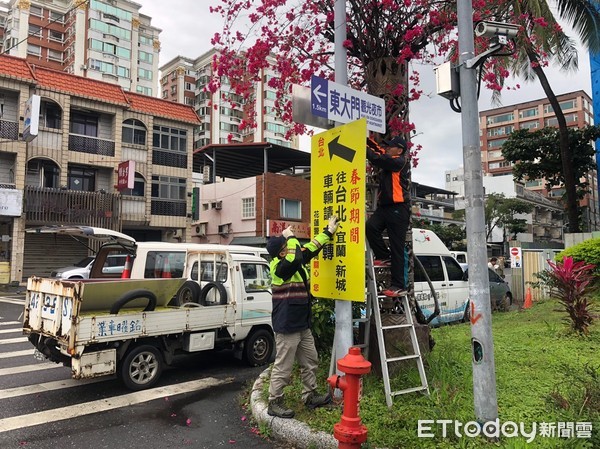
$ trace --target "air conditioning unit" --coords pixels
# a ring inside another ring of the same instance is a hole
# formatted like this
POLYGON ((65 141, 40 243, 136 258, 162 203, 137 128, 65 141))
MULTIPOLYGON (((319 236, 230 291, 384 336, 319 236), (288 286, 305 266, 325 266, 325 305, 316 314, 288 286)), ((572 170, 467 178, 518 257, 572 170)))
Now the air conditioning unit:
POLYGON ((181 237, 182 234, 181 229, 174 229, 172 232, 172 237, 181 237))
POLYGON ((228 224, 223 224, 219 225, 218 229, 218 233, 222 236, 225 237, 229 235, 232 231, 231 227, 231 223, 226 223, 228 224))
POLYGON ((218 201, 214 203, 214 209, 219 210, 223 209, 222 208, 222 201, 218 201))
POLYGON ((81 70, 88 70, 88 66, 84 64, 85 65, 81 65, 81 70))
POLYGON ((196 236, 201 237, 206 236, 206 231, 207 223, 200 223, 195 226, 193 226, 193 235, 196 236))

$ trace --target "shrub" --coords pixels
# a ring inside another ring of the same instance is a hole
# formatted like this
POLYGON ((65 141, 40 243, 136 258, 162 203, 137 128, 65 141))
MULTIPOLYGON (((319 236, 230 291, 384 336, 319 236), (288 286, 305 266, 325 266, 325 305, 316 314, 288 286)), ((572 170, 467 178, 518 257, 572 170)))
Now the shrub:
POLYGON ((593 270, 596 266, 580 261, 575 263, 572 257, 565 257, 562 263, 560 262, 555 263, 547 261, 551 268, 549 272, 550 276, 553 280, 553 284, 556 296, 563 308, 568 313, 569 317, 565 319, 570 325, 573 330, 580 334, 588 335, 588 328, 591 324, 593 320, 592 309, 592 301, 589 295, 590 290, 590 285, 595 278, 593 270))
POLYGON ((330 352, 333 344, 335 331, 334 312, 334 301, 314 298, 312 305, 312 330, 314 337, 316 346, 319 353, 323 351, 330 352))
POLYGON ((596 266, 596 273, 600 275, 600 238, 596 238, 594 239, 590 239, 566 249, 558 254, 555 258, 557 262, 562 262, 565 257, 572 257, 574 261, 582 261, 588 264, 592 264, 596 266))

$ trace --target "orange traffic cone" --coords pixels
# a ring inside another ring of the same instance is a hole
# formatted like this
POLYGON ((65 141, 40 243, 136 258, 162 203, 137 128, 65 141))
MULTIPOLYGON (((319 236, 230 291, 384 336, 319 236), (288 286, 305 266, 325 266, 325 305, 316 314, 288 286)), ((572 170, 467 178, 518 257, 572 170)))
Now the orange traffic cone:
POLYGON ((532 302, 532 296, 531 289, 532 288, 528 287, 525 298, 524 305, 524 309, 528 309, 532 307, 533 303, 532 302))
POLYGON ((124 269, 121 276, 122 279, 129 279, 131 275, 132 261, 131 255, 127 255, 125 263, 124 269))
POLYGON ((164 260, 162 275, 162 278, 172 278, 171 272, 170 269, 170 265, 168 257, 164 260))

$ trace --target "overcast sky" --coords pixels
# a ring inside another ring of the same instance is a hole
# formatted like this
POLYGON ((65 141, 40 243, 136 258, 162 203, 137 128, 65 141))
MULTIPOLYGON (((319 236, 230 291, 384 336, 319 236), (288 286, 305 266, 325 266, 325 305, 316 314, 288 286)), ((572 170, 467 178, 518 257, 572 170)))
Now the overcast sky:
MULTIPOLYGON (((445 187, 444 171, 463 166, 461 126, 461 116, 450 108, 448 100, 435 95, 435 80, 432 66, 412 66, 420 72, 421 84, 424 94, 419 101, 410 104, 410 119, 415 123, 417 135, 411 140, 416 144, 421 144, 423 148, 419 155, 420 161, 418 167, 413 170, 413 181, 441 188, 445 187)), ((196 58, 211 48, 210 40, 215 33, 221 30, 220 16, 209 13, 209 6, 218 4, 219 0, 142 0, 135 0, 142 5, 140 12, 152 17, 152 25, 163 30, 160 36, 161 46, 159 66, 179 55, 191 58, 196 58)), ((562 74, 556 70, 548 69, 547 74, 554 92, 558 95, 578 90, 583 90, 592 96, 588 53, 581 50, 579 56, 579 74, 562 74)), ((521 83, 521 88, 516 91, 506 91, 502 93, 502 105, 509 105, 546 97, 539 83, 521 83)), ((479 105, 479 111, 492 108, 489 92, 482 89, 479 105)), ((302 144, 308 152, 309 144, 307 139, 302 139, 302 144)), ((511 81, 512 86, 519 81, 511 81)))

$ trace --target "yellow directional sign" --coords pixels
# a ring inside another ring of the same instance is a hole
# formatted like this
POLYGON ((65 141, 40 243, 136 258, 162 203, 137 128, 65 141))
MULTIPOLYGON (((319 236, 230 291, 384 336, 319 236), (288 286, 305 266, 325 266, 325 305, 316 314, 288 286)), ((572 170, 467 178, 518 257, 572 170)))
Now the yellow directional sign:
POLYGON ((367 124, 364 118, 313 136, 311 142, 311 204, 312 208, 311 231, 313 236, 323 231, 332 215, 337 215, 340 220, 340 226, 331 243, 327 245, 311 263, 311 289, 314 296, 339 300, 365 301, 365 177, 367 124))

